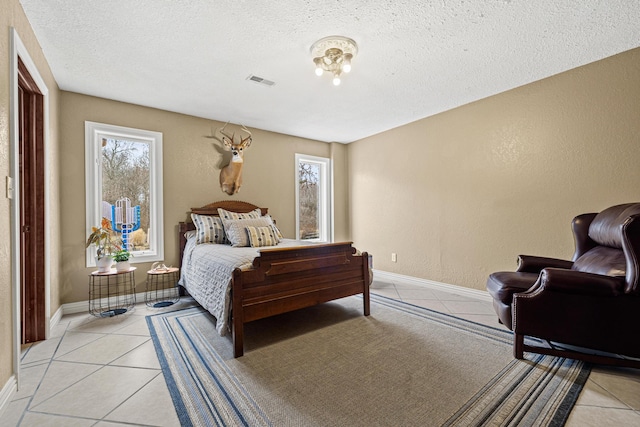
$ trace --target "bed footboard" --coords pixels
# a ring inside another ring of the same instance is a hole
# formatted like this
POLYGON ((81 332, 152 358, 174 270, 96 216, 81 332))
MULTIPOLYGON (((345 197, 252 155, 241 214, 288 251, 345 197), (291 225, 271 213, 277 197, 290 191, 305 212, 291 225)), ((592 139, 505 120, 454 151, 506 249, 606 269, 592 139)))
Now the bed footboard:
POLYGON ((244 323, 311 306, 352 295, 363 294, 363 309, 365 317, 370 314, 369 282, 369 258, 366 252, 358 255, 350 242, 299 247, 261 250, 259 256, 255 258, 252 269, 246 270, 236 269, 233 274, 232 283, 232 335, 234 350, 234 357, 242 357, 244 349, 244 323))

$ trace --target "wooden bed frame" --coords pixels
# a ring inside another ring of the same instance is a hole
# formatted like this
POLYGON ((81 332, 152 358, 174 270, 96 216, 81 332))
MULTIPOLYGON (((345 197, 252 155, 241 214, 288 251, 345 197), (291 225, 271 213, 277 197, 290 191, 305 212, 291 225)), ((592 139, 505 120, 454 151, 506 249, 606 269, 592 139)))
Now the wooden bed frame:
MULTIPOLYGON (((254 259, 252 268, 248 270, 235 269, 232 278, 232 314, 231 325, 234 357, 242 357, 244 350, 244 323, 311 306, 352 295, 362 294, 364 315, 368 316, 370 312, 369 286, 370 282, 369 258, 366 252, 356 256, 356 249, 352 247, 352 242, 345 242, 286 248, 261 249, 259 256, 254 259)), ((243 213, 259 208, 249 203, 237 201, 221 201, 209 204, 200 208, 191 208, 192 213, 207 215, 218 215, 217 209, 222 208, 231 211, 243 213)), ((179 222, 180 260, 181 264, 186 243, 185 232, 196 228, 192 222, 179 222)), ((267 213, 268 208, 260 208, 263 215, 267 213)))

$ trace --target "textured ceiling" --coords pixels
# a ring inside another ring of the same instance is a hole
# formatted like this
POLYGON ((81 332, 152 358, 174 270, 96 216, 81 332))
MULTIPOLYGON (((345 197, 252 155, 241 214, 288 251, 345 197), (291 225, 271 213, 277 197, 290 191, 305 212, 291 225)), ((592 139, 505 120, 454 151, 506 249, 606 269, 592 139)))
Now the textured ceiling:
POLYGON ((280 0, 272 2, 237 0, 20 0, 61 89, 126 102, 323 141, 350 142, 640 46, 640 3, 636 0, 441 0, 437 1, 397 0, 280 0), (334 87, 329 76, 316 77, 309 50, 314 41, 329 35, 342 35, 354 39, 360 47, 351 73, 344 76, 341 86, 334 87), (271 88, 246 79, 252 74, 276 82, 271 88))

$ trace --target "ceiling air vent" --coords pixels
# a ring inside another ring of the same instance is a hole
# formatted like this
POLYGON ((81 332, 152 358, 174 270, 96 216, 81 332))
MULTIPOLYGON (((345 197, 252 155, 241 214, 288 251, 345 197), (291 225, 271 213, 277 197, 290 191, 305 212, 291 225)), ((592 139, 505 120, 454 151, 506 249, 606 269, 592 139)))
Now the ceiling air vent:
POLYGON ((266 79, 253 75, 249 75, 248 79, 246 80, 252 81, 256 83, 270 87, 275 85, 275 82, 266 79))

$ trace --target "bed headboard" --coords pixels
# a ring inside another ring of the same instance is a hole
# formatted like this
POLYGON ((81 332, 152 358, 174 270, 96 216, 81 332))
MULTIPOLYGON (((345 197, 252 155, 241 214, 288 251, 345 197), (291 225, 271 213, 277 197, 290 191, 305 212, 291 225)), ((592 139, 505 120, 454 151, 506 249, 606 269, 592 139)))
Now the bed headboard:
POLYGON ((191 208, 191 213, 206 215, 218 215, 218 208, 221 208, 230 211, 241 213, 246 213, 259 208, 263 216, 268 213, 268 208, 260 208, 257 206, 247 202, 230 200, 225 201, 217 201, 198 208, 191 208))
MULTIPOLYGON (((191 208, 189 214, 189 218, 191 213, 206 215, 218 216, 218 207, 229 211, 241 213, 246 213, 259 208, 261 210, 261 214, 264 215, 268 213, 268 208, 260 208, 257 206, 247 202, 231 200, 224 200, 207 204, 207 205, 197 208, 191 208)), ((186 222, 180 222, 178 226, 179 240, 179 266, 181 264, 186 243, 186 239, 184 235, 187 231, 195 229, 195 225, 190 221, 186 222)))

